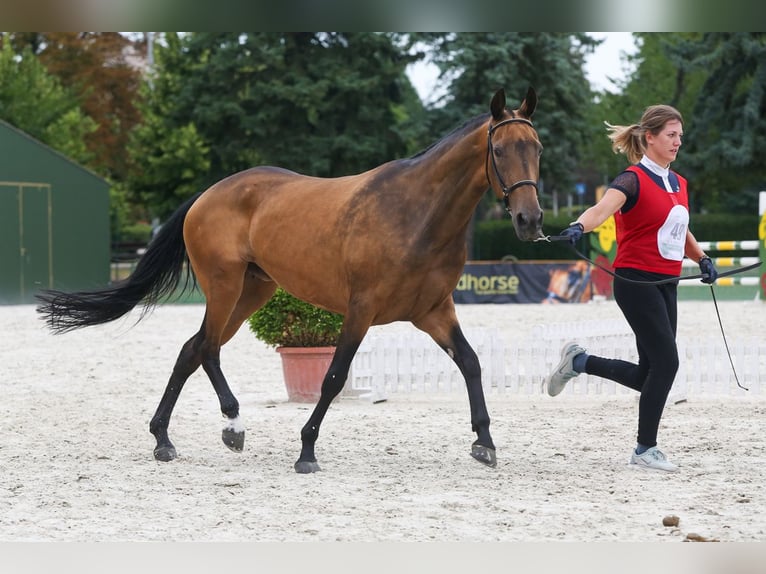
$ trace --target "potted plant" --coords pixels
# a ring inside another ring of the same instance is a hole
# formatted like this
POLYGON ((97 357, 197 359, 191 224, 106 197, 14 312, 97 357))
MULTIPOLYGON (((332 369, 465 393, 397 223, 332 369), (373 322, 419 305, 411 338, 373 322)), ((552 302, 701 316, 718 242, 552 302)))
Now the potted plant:
POLYGON ((331 362, 342 326, 343 316, 317 307, 296 298, 279 287, 270 300, 248 319, 249 327, 256 337, 270 346, 275 347, 282 360, 283 373, 289 401, 300 402, 317 402, 320 396, 322 382, 331 362))

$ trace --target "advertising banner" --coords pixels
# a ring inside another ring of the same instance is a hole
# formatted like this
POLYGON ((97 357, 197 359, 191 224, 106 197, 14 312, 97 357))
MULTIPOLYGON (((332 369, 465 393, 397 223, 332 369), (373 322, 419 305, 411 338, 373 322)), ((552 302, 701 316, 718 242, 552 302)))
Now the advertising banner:
POLYGON ((572 303, 589 301, 592 295, 591 276, 591 267, 586 261, 565 261, 563 262, 467 262, 453 295, 455 304, 499 303, 540 303, 547 304, 572 303))

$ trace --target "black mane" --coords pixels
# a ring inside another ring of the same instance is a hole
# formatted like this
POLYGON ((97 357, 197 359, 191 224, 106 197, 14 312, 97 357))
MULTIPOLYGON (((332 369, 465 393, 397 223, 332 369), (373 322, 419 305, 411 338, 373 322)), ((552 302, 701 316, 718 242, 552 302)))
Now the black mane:
POLYGON ((426 148, 412 156, 408 159, 416 159, 426 154, 437 146, 455 139, 461 139, 466 132, 473 131, 479 125, 487 120, 490 114, 486 113, 469 119, 460 126, 454 129, 444 137, 434 142, 426 148))

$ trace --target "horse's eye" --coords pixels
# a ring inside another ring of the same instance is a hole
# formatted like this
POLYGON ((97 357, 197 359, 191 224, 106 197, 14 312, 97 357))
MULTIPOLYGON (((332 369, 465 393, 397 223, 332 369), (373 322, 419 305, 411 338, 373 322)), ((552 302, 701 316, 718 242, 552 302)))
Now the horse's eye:
POLYGON ((499 146, 493 146, 493 151, 494 155, 498 157, 502 157, 505 155, 505 151, 503 147, 499 146))

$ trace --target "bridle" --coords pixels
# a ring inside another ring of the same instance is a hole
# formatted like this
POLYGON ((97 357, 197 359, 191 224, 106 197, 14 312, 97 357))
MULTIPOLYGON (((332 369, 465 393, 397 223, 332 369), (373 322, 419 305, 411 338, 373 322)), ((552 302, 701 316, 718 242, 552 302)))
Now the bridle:
POLYGON ((503 201, 506 212, 510 215, 511 211, 509 201, 510 194, 516 189, 522 186, 531 185, 537 193, 538 185, 536 181, 528 179, 517 181, 509 187, 505 183, 497 167, 495 157, 492 148, 492 136, 495 130, 504 125, 514 123, 523 123, 533 127, 532 122, 525 118, 514 118, 506 119, 488 127, 487 138, 487 156, 485 164, 485 171, 488 182, 491 188, 492 184, 489 175, 489 165, 491 157, 492 167, 495 175, 502 189, 503 195, 503 201))

